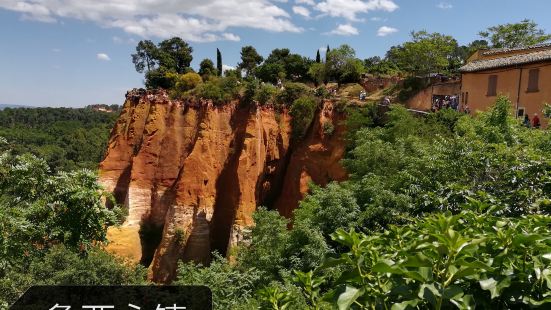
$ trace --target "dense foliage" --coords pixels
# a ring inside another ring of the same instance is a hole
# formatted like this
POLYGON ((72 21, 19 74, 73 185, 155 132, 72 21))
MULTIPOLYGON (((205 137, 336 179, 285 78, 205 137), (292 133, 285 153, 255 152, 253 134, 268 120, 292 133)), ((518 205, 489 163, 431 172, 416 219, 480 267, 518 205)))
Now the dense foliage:
POLYGON ((5 109, 0 112, 0 135, 8 140, 9 145, 0 146, 0 151, 5 150, 9 147, 15 154, 31 153, 47 161, 49 167, 56 171, 61 170, 67 171, 80 168, 96 169, 98 164, 104 155, 110 132, 118 116, 117 112, 109 113, 97 111, 90 108, 82 109, 60 108, 20 108, 16 109, 5 109))
MULTIPOLYGON (((98 243, 105 240, 107 226, 120 222, 124 214, 118 207, 108 211, 104 206, 103 199, 108 199, 96 182, 97 175, 88 170, 52 173, 46 162, 30 154, 16 155, 10 149, 0 152, 0 308, 3 309, 16 298, 31 284, 123 284, 143 281, 143 273, 140 268, 129 268, 97 247, 98 243)), ((7 142, 0 137, 0 144, 5 150, 7 142)))
MULTIPOLYGON (((291 230, 287 228, 288 222, 273 211, 260 210, 255 216, 255 226, 237 252, 235 265, 225 271, 256 275, 248 279, 246 292, 255 291, 256 295, 225 298, 221 292, 219 302, 229 306, 234 304, 262 305, 270 309, 350 309, 420 309, 485 308, 500 309, 544 306, 551 302, 551 235, 548 230, 551 225, 551 159, 548 154, 551 138, 548 132, 523 128, 510 114, 511 102, 501 96, 493 109, 474 118, 449 110, 443 110, 424 118, 416 118, 402 107, 394 106, 386 117, 386 124, 382 127, 371 110, 351 112, 350 130, 354 131, 345 164, 351 174, 350 181, 329 184, 326 188, 315 187, 295 211, 291 230)), ((191 272, 197 276, 193 281, 186 275, 193 267, 188 265, 186 271, 179 274, 185 283, 211 283, 215 291, 224 288, 223 283, 217 284, 212 271, 191 272)))
POLYGON ((513 48, 522 47, 539 44, 551 40, 551 35, 545 33, 544 29, 539 29, 537 24, 534 21, 526 19, 518 23, 509 23, 490 27, 485 31, 479 33, 481 37, 489 39, 494 48, 513 48))

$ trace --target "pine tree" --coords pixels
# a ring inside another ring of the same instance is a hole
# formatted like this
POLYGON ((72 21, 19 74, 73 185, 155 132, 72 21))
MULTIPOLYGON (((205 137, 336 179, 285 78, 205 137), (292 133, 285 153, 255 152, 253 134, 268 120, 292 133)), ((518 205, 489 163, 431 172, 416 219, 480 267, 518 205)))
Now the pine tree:
POLYGON ((316 58, 316 63, 320 63, 321 61, 320 52, 318 48, 316 58))
POLYGON ((223 71, 222 62, 222 56, 220 51, 217 47, 217 61, 216 65, 217 71, 219 76, 222 76, 222 69, 223 71))
POLYGON ((325 59, 326 57, 325 62, 327 62, 329 53, 330 51, 329 45, 327 45, 325 59))

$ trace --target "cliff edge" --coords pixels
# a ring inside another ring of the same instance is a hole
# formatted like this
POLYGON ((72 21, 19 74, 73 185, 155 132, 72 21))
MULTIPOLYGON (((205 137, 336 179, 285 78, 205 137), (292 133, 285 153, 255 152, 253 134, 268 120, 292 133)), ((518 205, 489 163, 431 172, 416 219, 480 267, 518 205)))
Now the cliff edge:
POLYGON ((165 92, 136 89, 128 92, 121 114, 111 134, 106 157, 100 165, 100 182, 108 192, 112 192, 116 200, 128 209, 128 215, 122 227, 111 227, 108 232, 109 251, 149 267, 149 277, 155 282, 169 282, 174 278, 179 258, 208 264, 212 250, 224 255, 241 240, 245 228, 253 224, 252 215, 259 205, 277 209, 284 216, 291 217, 300 200, 307 191, 309 182, 324 185, 330 181, 346 179, 347 174, 339 163, 345 152, 343 115, 335 112, 331 101, 323 101, 304 139, 294 142, 291 136, 291 116, 284 110, 279 112, 270 106, 244 105, 237 101, 218 106, 203 100, 171 100, 165 92))

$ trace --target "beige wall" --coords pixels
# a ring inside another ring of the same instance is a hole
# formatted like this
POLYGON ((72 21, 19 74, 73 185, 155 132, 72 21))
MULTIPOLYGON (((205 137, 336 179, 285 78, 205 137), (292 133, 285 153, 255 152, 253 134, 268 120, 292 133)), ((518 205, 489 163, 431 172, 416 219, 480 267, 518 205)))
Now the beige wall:
POLYGON ((462 74, 462 94, 461 105, 463 106, 466 92, 468 92, 468 105, 472 112, 479 111, 485 111, 494 104, 498 96, 487 96, 488 84, 488 76, 493 75, 498 75, 497 88, 497 95, 507 95, 512 102, 512 109, 516 110, 517 98, 519 103, 519 108, 525 108, 525 112, 532 118, 534 113, 538 113, 541 120, 546 126, 547 122, 542 116, 542 112, 544 103, 551 103, 551 63, 542 63, 538 64, 526 65, 522 67, 522 77, 520 89, 520 97, 518 96, 520 72, 521 68, 515 68, 469 73, 462 74), (539 92, 531 93, 527 93, 529 70, 532 68, 539 68, 539 92))
POLYGON ((423 90, 411 98, 406 102, 406 107, 417 110, 424 111, 430 111, 432 104, 432 96, 435 95, 459 95, 461 91, 461 81, 452 82, 435 84, 423 90))

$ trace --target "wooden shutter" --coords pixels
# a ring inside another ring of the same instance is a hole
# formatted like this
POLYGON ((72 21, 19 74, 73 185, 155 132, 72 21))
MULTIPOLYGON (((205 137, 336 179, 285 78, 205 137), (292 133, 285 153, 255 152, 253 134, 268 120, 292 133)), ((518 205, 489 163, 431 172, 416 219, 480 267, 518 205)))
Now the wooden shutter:
POLYGON ((488 87, 487 96, 496 96, 497 94, 497 82, 498 76, 496 75, 490 75, 488 79, 488 87))
POLYGON ((539 69, 531 69, 529 70, 529 74, 528 87, 527 92, 538 92, 539 90, 539 69))

